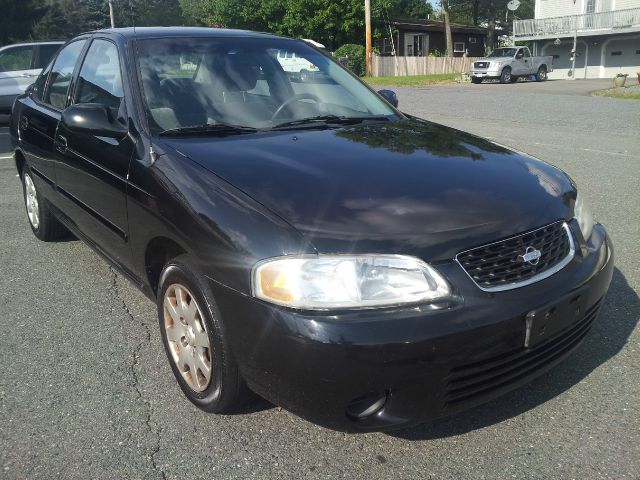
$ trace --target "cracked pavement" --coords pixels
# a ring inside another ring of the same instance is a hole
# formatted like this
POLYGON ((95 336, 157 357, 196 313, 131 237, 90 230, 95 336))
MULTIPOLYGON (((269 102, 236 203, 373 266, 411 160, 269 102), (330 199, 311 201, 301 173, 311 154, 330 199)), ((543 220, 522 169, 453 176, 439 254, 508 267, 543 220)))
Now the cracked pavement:
POLYGON ((259 400, 240 414, 218 416, 203 413, 186 401, 174 379, 163 350, 154 305, 80 241, 43 244, 31 234, 21 202, 21 189, 11 160, 6 159, 7 130, 0 125, 0 357, 0 479, 153 479, 340 478, 493 479, 522 478, 638 479, 640 470, 640 304, 640 251, 637 246, 640 221, 638 102, 588 97, 578 90, 592 84, 549 82, 541 87, 537 84, 449 86, 399 90, 400 103, 407 111, 487 136, 565 168, 587 194, 597 219, 604 222, 612 235, 617 252, 617 271, 597 324, 583 346, 563 364, 526 387, 471 411, 401 432, 348 435, 318 427, 259 400))

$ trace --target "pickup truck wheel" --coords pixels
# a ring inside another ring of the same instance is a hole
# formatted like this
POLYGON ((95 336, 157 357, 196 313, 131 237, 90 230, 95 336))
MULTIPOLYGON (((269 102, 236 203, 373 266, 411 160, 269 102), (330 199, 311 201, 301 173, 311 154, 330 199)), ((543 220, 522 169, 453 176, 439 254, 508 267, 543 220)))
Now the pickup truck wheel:
POLYGON ((500 76, 500 83, 507 84, 505 83, 510 83, 512 78, 511 73, 511 68, 507 67, 505 67, 502 72, 500 76))
POLYGON ((536 81, 541 82, 547 80, 547 72, 546 67, 542 66, 538 69, 538 71, 536 75, 536 81))
POLYGON ((483 80, 482 77, 471 77, 471 82, 474 84, 478 84, 482 83, 483 80))
POLYGON ((183 392, 190 401, 199 408, 207 412, 220 413, 229 411, 237 407, 248 392, 228 343, 219 311, 202 274, 196 268, 188 255, 182 255, 168 262, 162 272, 157 295, 157 307, 162 340, 173 372, 183 392))
POLYGON ((53 214, 47 200, 40 195, 37 190, 29 167, 25 166, 22 173, 23 186, 25 205, 30 226, 35 236, 42 241, 54 241, 62 238, 70 234, 64 226, 53 214))

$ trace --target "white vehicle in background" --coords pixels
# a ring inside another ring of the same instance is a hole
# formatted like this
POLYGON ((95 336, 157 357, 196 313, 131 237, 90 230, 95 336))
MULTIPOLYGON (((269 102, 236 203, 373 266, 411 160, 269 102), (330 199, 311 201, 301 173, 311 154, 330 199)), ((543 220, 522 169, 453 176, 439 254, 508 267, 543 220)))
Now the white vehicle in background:
POLYGON ((43 68, 64 42, 59 41, 24 43, 5 46, 0 48, 0 114, 6 114, 10 113, 15 98, 26 90, 36 79, 43 68))
MULTIPOLYGON (((286 73, 292 78, 299 80, 303 82, 307 81, 320 71, 318 67, 304 58, 297 56, 295 52, 283 50, 278 50, 277 53, 276 58, 286 73)), ((325 49, 324 45, 309 39, 302 39, 306 42, 318 48, 325 49)))

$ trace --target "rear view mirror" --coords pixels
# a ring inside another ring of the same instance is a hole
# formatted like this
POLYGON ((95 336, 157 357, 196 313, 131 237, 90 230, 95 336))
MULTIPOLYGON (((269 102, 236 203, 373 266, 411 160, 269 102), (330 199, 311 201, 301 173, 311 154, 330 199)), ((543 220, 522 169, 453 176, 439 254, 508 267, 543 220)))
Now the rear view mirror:
POLYGON ((127 127, 115 119, 107 107, 100 104, 78 104, 69 107, 63 111, 61 121, 70 131, 91 134, 97 136, 116 138, 123 137, 127 132, 127 127))
POLYGON ((379 94, 389 103, 396 108, 398 107, 399 102, 396 94, 394 90, 383 89, 378 91, 379 94))

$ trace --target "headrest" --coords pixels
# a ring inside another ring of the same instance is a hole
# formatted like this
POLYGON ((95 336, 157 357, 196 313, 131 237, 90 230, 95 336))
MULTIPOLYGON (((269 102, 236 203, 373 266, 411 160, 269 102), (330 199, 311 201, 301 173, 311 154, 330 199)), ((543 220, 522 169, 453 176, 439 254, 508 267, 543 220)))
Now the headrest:
POLYGON ((260 68, 254 58, 248 55, 238 54, 230 54, 226 56, 226 63, 224 71, 227 81, 224 82, 227 91, 248 91, 254 89, 256 85, 260 68))

